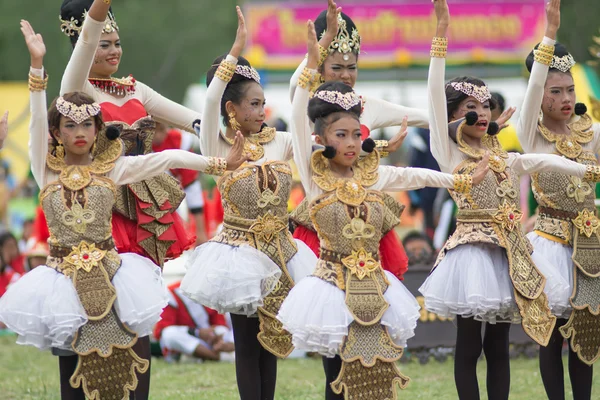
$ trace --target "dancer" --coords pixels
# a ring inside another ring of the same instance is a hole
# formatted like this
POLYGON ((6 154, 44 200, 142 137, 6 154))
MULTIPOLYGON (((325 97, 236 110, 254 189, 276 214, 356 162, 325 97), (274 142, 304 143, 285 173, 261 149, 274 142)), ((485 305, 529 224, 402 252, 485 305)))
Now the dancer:
MULTIPOLYGON (((319 53, 313 22, 308 22, 308 58, 294 97, 292 124, 294 157, 309 203, 310 218, 318 234, 321 245, 319 262, 314 273, 297 284, 284 302, 278 315, 285 329, 292 333, 294 346, 303 350, 317 352, 327 357, 324 362, 326 377, 326 399, 351 398, 388 399, 395 398, 395 383, 404 388, 409 380, 397 370, 396 362, 401 356, 407 339, 413 336, 420 308, 416 300, 395 276, 381 268, 378 249, 380 238, 398 223, 398 217, 385 207, 382 191, 411 190, 427 186, 452 188, 469 193, 472 184, 480 183, 488 170, 485 161, 472 175, 452 175, 426 169, 380 166, 378 152, 372 139, 366 139, 361 148, 370 154, 360 159, 361 141, 360 123, 361 101, 349 85, 339 82, 328 82, 318 87, 309 103, 311 81, 315 79, 319 53), (312 131, 306 114, 308 104, 308 117, 314 125, 317 143, 325 146, 325 150, 312 151, 312 131)), ((407 122, 405 117, 400 135, 406 136, 407 122)))
MULTIPOLYGON (((432 152, 443 171, 468 172, 486 152, 490 153, 490 170, 483 184, 469 196, 454 192, 450 193, 459 208, 456 231, 443 248, 434 270, 419 290, 424 294, 426 309, 443 317, 456 317, 458 327, 455 358, 455 381, 460 399, 480 399, 475 366, 483 348, 487 362, 487 391, 490 399, 508 399, 510 386, 509 341, 510 322, 521 322, 526 333, 542 346, 548 345, 556 320, 548 307, 559 302, 565 291, 567 283, 540 252, 531 252, 531 245, 521 232, 519 197, 519 175, 547 171, 558 171, 586 179, 598 179, 598 169, 584 166, 554 155, 505 153, 494 135, 497 131, 497 124, 490 123, 492 103, 490 91, 480 79, 469 77, 454 78, 444 87, 444 74, 449 12, 446 0, 434 0, 437 19, 437 32, 432 44, 428 87, 430 100, 432 152), (481 337, 482 322, 485 322, 485 336, 481 337), (448 129, 448 120, 454 121, 448 129)), ((548 31, 554 30, 560 0, 552 0, 547 9, 548 31)))
MULTIPOLYGON (((328 0, 328 9, 320 13, 315 22, 316 36, 320 38, 319 45, 318 75, 311 92, 322 82, 341 81, 351 87, 355 85, 358 74, 358 58, 360 51, 361 39, 355 24, 350 17, 343 13, 333 0, 328 0)), ((363 110, 360 118, 362 138, 366 140, 372 130, 382 128, 401 125, 404 116, 408 117, 409 126, 429 128, 427 111, 398 105, 376 98, 361 96, 363 110)), ((389 271, 401 279, 407 269, 408 259, 401 243, 393 229, 381 238, 380 248, 381 261, 384 269, 389 271)), ((308 203, 305 199, 293 212, 291 217, 297 226, 293 236, 302 240, 319 256, 319 240, 308 215, 308 203)), ((391 141, 379 140, 375 141, 382 156, 400 149, 403 139, 398 133, 391 141)), ((306 58, 299 66, 290 80, 290 94, 292 101, 295 93, 298 81, 306 65, 306 58)), ((405 208, 389 195, 384 195, 384 202, 399 218, 405 208)))
MULTIPOLYGON (((101 105, 105 121, 121 126, 124 130, 121 137, 126 147, 126 155, 146 154, 152 152, 152 139, 154 132, 154 123, 149 114, 156 120, 192 132, 194 123, 199 123, 200 114, 188 109, 165 98, 131 76, 121 79, 115 78, 123 51, 118 33, 119 29, 110 6, 110 1, 100 0, 64 0, 61 9, 61 29, 70 39, 74 49, 62 79, 60 94, 79 90, 89 95, 101 105)), ((118 188, 118 196, 113 217, 113 232, 118 252, 134 252, 150 259, 161 267, 166 259, 176 258, 186 249, 194 244, 194 237, 188 233, 182 220, 176 212, 185 195, 177 180, 165 173, 147 180, 118 188)))
POLYGON ((111 216, 117 185, 130 183, 151 177, 171 168, 188 168, 215 174, 223 173, 226 168, 234 169, 243 163, 243 136, 238 132, 232 150, 227 159, 198 156, 185 151, 173 150, 136 157, 122 157, 123 147, 117 127, 104 127, 99 104, 82 92, 68 93, 56 99, 46 112, 46 87, 48 78, 43 71, 43 58, 46 51, 42 36, 35 33, 27 21, 22 21, 21 26, 31 57, 29 85, 31 110, 30 139, 30 156, 33 175, 41 190, 40 201, 48 218, 50 255, 45 264, 29 272, 13 285, 0 300, 0 320, 18 335, 17 343, 33 345, 41 349, 54 348, 59 356, 61 395, 62 399, 128 399, 132 390, 137 398, 148 398, 148 387, 138 387, 138 378, 149 369, 149 354, 137 338, 149 335, 167 302, 167 295, 158 266, 138 254, 116 252, 111 233, 111 216), (48 133, 52 138, 52 145, 48 144, 48 133))
POLYGON ((194 251, 187 263, 187 272, 181 284, 182 292, 191 299, 223 314, 230 311, 233 324, 237 383, 241 399, 273 399, 276 379, 277 357, 286 357, 293 349, 291 338, 276 318, 280 305, 296 281, 311 273, 316 263, 316 258, 310 249, 300 241, 293 239, 288 229, 287 203, 292 185, 291 168, 287 161, 292 157, 292 138, 289 132, 276 132, 274 128, 265 127, 264 94, 257 71, 240 55, 245 45, 247 32, 243 16, 238 6, 238 29, 235 41, 228 55, 217 57, 207 75, 208 86, 201 128, 200 146, 202 154, 214 156, 225 154, 229 150, 234 131, 240 130, 246 138, 245 150, 251 160, 231 174, 227 174, 218 180, 224 211, 224 227, 221 233, 194 251), (219 115, 223 118, 227 129, 220 131, 219 115))
MULTIPOLYGON (((598 222, 595 204, 595 183, 588 179, 557 172, 541 172, 532 175, 532 189, 539 207, 539 212, 534 229, 528 236, 536 251, 544 254, 554 262, 563 278, 569 282, 570 289, 552 311, 558 318, 548 346, 540 348, 540 371, 548 399, 565 399, 562 351, 564 338, 569 339, 569 373, 574 399, 591 399, 593 370, 592 365, 600 355, 600 318, 597 314, 600 303, 594 296, 600 289, 600 281, 597 277, 600 257, 600 239, 597 233, 598 222)), ((565 47, 554 40, 560 23, 558 10, 552 25, 548 27, 545 38, 528 56, 526 63, 531 75, 517 130, 524 150, 531 153, 558 154, 583 165, 598 166, 596 155, 600 150, 600 124, 593 124, 583 104, 576 104, 575 84, 570 70, 576 62, 565 47)))

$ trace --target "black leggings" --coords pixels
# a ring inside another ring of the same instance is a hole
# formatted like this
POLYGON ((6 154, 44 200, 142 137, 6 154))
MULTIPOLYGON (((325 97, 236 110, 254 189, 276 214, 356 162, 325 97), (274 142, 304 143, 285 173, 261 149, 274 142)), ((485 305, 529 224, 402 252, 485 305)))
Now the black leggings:
POLYGON ((458 316, 457 321, 458 328, 455 355, 454 375, 459 398, 466 400, 476 400, 480 399, 476 368, 477 362, 483 349, 487 363, 487 391, 489 400, 505 400, 509 398, 510 382, 509 336, 510 323, 485 324, 485 334, 482 341, 482 323, 471 318, 465 318, 458 316))
MULTIPOLYGON (((82 386, 76 389, 71 386, 69 381, 76 368, 78 360, 78 356, 75 355, 71 356, 59 356, 59 366, 61 393, 61 400, 86 400, 82 386)), ((145 374, 137 374, 138 380, 138 385, 135 392, 130 392, 130 400, 146 400, 149 398, 150 378, 150 366, 145 374)), ((150 345, 150 341, 148 335, 139 339, 133 347, 133 349, 138 356, 151 362, 150 345)))
POLYGON ((262 347, 257 338, 259 331, 259 318, 251 318, 241 315, 231 314, 234 337, 235 355, 236 375, 240 400, 273 400, 275 392, 277 369, 277 357, 262 347))
POLYGON ((325 400, 344 400, 343 394, 335 394, 331 387, 331 383, 336 380, 341 370, 342 365, 342 361, 339 355, 336 355, 334 358, 322 357, 323 365, 324 370, 326 378, 325 389, 325 400))
MULTIPOLYGON (((539 358, 541 377, 549 400, 565 400, 564 377, 562 354, 562 350, 564 339, 559 331, 559 327, 563 326, 568 321, 564 319, 558 319, 550 341, 547 347, 540 346, 539 358)), ((588 365, 581 361, 575 352, 573 352, 569 343, 569 373, 574 400, 589 400, 591 396, 593 372, 593 367, 588 365)))

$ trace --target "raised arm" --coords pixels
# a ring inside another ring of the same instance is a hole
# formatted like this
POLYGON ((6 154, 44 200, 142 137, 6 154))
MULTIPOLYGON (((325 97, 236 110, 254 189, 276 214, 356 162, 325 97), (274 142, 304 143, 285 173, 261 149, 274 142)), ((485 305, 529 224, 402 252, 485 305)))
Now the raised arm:
POLYGON ((431 58, 428 79, 429 118, 430 128, 430 145, 431 151, 440 166, 442 170, 452 170, 451 159, 452 152, 450 139, 448 133, 448 125, 447 108, 444 84, 445 70, 445 59, 447 47, 447 41, 446 34, 449 22, 449 14, 448 7, 445 0, 434 0, 437 23, 436 37, 432 40, 431 58))
POLYGON ((178 128, 187 131, 194 131, 195 126, 202 118, 202 114, 181 105, 161 95, 146 85, 140 82, 136 82, 136 89, 141 92, 144 107, 147 113, 151 115, 158 121, 178 128))
POLYGON ((545 35, 538 49, 534 50, 534 61, 524 101, 519 118, 517 126, 517 134, 522 147, 525 152, 535 152, 537 136, 537 124, 543 98, 545 84, 554 52, 554 47, 556 34, 560 24, 560 0, 551 0, 546 9, 547 21, 545 35))
POLYGON ((95 54, 99 43, 106 18, 110 7, 110 3, 103 0, 94 0, 86 18, 85 19, 78 39, 68 64, 63 75, 60 91, 61 95, 65 93, 77 91, 82 91, 92 96, 94 92, 93 86, 88 82, 88 78, 94 59, 95 54))
POLYGON ((31 117, 30 122, 29 155, 32 173, 40 189, 46 185, 46 161, 48 149, 48 125, 46 95, 47 77, 44 78, 43 61, 46 51, 42 36, 35 33, 29 22, 21 19, 21 29, 30 54, 31 62, 29 77, 30 103, 30 109, 31 117))

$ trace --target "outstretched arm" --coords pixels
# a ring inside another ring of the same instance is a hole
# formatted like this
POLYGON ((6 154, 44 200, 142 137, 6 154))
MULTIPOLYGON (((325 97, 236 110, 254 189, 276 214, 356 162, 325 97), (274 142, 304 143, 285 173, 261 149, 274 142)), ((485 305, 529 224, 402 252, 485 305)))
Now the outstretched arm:
POLYGON ((511 163, 511 167, 519 175, 536 173, 537 172, 556 172, 578 177, 583 179, 586 173, 592 172, 596 167, 587 166, 557 155, 551 154, 539 154, 533 153, 521 155, 517 153, 510 153, 515 156, 511 163))
POLYGON ((547 21, 545 35, 538 49, 534 50, 534 61, 523 105, 517 126, 517 132, 518 138, 525 152, 534 152, 537 138, 537 124, 544 93, 544 89, 550 65, 554 52, 554 46, 557 31, 560 25, 560 0, 551 0, 546 7, 547 21))

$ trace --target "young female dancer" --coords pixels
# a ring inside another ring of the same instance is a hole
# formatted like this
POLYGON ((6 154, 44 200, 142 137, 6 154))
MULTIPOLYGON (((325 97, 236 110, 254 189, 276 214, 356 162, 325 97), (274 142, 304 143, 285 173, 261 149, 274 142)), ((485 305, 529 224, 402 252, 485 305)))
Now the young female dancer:
POLYGON ((123 147, 117 127, 105 127, 99 105, 84 93, 76 92, 66 94, 56 99, 47 112, 45 90, 48 78, 43 71, 44 44, 41 35, 35 33, 27 21, 22 21, 21 26, 31 57, 29 84, 31 95, 30 156, 33 175, 41 189, 40 200, 48 220, 50 254, 46 265, 37 267, 14 284, 0 300, 0 320, 19 335, 17 343, 58 350, 62 399, 128 399, 133 390, 137 398, 148 398, 148 387, 138 387, 138 375, 144 374, 149 368, 149 361, 138 339, 150 333, 168 299, 158 266, 141 256, 131 253, 117 254, 111 232, 111 217, 117 185, 127 184, 154 176, 170 168, 188 168, 216 174, 223 173, 226 168, 234 169, 243 162, 243 137, 239 133, 228 159, 199 156, 185 151, 174 150, 137 157, 122 157, 123 147), (48 141, 48 133, 52 138, 52 145, 48 141))
MULTIPOLYGON (((391 191, 410 190, 427 186, 453 188, 468 193, 486 174, 487 166, 484 162, 473 175, 451 175, 425 169, 379 166, 379 154, 370 138, 361 147, 370 154, 360 159, 361 143, 360 117, 361 100, 348 85, 340 82, 327 82, 319 87, 310 101, 310 83, 315 77, 319 53, 313 24, 309 21, 308 58, 294 97, 292 124, 295 162, 307 195, 310 217, 320 240, 320 258, 314 273, 297 284, 284 302, 278 316, 286 330, 292 333, 294 346, 325 355, 326 399, 353 398, 386 399, 395 398, 395 383, 404 388, 409 380, 397 370, 396 362, 401 356, 407 339, 413 336, 420 308, 415 299, 395 276, 381 268, 378 249, 380 238, 397 224, 399 218, 386 208, 382 190, 391 191), (312 131, 306 113, 308 104, 308 116, 314 125, 317 142, 326 148, 312 153, 312 131)), ((407 119, 404 118, 401 135, 406 136, 407 119)))
MULTIPOLYGON (((508 399, 510 384, 508 341, 510 324, 501 322, 521 322, 527 334, 544 347, 550 339, 556 320, 548 307, 559 302, 568 284, 538 252, 532 252, 531 245, 521 232, 519 201, 519 174, 547 171, 558 171, 588 179, 597 179, 597 170, 553 155, 505 153, 490 129, 491 107, 489 90, 480 79, 465 77, 453 79, 445 87, 443 82, 449 18, 448 7, 445 0, 434 0, 437 19, 437 33, 432 44, 429 81, 432 151, 443 171, 468 172, 486 152, 490 153, 490 170, 482 184, 468 196, 451 193, 459 208, 456 232, 445 245, 435 268, 420 289, 425 298, 425 307, 430 311, 445 317, 456 316, 458 329, 455 358, 455 380, 460 399, 479 399, 479 392, 476 373, 477 361, 483 348, 488 364, 487 387, 489 399, 508 399), (481 323, 486 322, 485 337, 481 337, 481 323), (456 120, 466 116, 466 120, 459 120, 448 126, 448 120, 456 120)), ((560 4, 559 0, 552 0, 547 9, 549 31, 553 30, 560 4)))
MULTIPOLYGON (((600 304, 594 294, 600 292, 600 281, 597 277, 600 263, 600 239, 597 235, 598 222, 595 204, 595 183, 577 176, 556 172, 541 172, 532 175, 532 188, 540 210, 533 231, 528 236, 536 251, 544 254, 556 265, 564 279, 570 283, 570 289, 559 303, 552 310, 558 319, 548 346, 540 348, 540 370, 548 399, 565 399, 562 357, 563 337, 569 339, 569 373, 574 399, 590 399, 593 373, 592 365, 600 355, 600 317, 596 314, 600 304)), ((554 41, 559 23, 558 19, 547 31, 544 39, 528 56, 526 63, 531 75, 517 130, 521 144, 526 152, 545 154, 557 154, 584 165, 598 166, 596 155, 600 150, 600 124, 592 124, 583 104, 576 104, 575 86, 570 69, 576 63, 565 47, 554 41)))
POLYGON ((197 248, 187 263, 187 273, 182 282, 181 289, 190 298, 221 313, 231 312, 236 356, 236 372, 239 392, 242 399, 273 399, 276 380, 277 357, 286 357, 293 349, 291 337, 275 318, 281 304, 296 281, 312 272, 316 259, 311 250, 301 242, 293 239, 288 229, 287 203, 292 185, 291 169, 287 161, 292 157, 292 138, 289 132, 276 132, 274 128, 265 127, 264 94, 257 71, 240 55, 245 45, 247 34, 243 16, 238 6, 238 29, 236 39, 228 55, 217 58, 207 75, 208 88, 201 127, 202 134, 200 142, 202 154, 214 156, 225 154, 229 151, 234 132, 239 129, 246 138, 245 151, 251 160, 232 173, 224 176, 218 181, 224 210, 224 230, 206 244, 197 248), (221 133, 219 121, 221 116, 227 128, 221 133))

